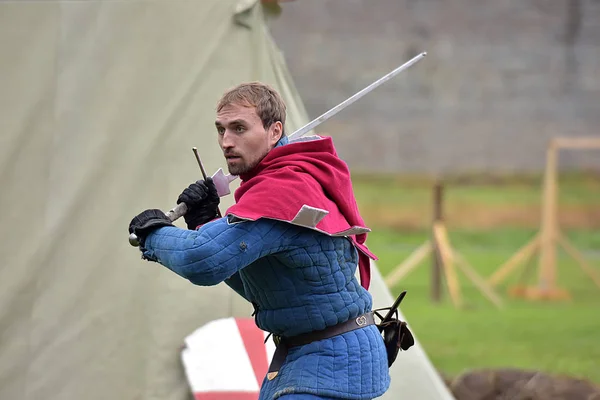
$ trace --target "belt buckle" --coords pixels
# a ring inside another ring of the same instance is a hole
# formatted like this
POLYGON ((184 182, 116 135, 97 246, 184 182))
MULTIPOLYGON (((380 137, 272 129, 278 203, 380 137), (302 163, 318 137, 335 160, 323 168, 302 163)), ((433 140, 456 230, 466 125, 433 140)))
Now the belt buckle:
POLYGON ((359 327, 365 326, 367 323, 367 319, 364 315, 360 315, 362 316, 357 317, 355 321, 359 327))

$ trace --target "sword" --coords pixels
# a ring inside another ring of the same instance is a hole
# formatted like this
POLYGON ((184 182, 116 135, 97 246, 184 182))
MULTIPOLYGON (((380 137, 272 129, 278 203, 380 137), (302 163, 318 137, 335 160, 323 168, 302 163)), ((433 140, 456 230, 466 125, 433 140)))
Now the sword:
MULTIPOLYGON (((301 137, 316 127, 329 119, 347 107, 373 90, 424 58, 428 53, 423 52, 408 61, 382 77, 344 101, 318 117, 288 136, 290 140, 301 137)), ((230 174, 225 174, 221 167, 211 176, 220 197, 230 194, 230 190, 229 185, 238 177, 230 174)))
MULTIPOLYGON (((361 90, 323 114, 294 132, 289 137, 290 140, 303 136, 319 125, 326 121, 356 101, 421 60, 428 54, 426 52, 422 52, 361 90)), ((231 193, 230 188, 230 183, 236 180, 238 176, 224 173, 223 169, 219 168, 212 176, 218 195, 222 197, 231 193)), ((165 214, 171 221, 175 221, 186 213, 187 207, 185 203, 181 203, 165 214)), ((129 241, 132 246, 137 246, 138 241, 134 234, 130 234, 129 241)))

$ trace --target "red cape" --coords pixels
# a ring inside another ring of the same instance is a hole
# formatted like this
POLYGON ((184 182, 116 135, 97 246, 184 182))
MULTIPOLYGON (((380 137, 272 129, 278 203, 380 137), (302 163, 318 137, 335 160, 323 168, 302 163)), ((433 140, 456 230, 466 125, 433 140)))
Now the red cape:
POLYGON ((250 173, 240 175, 241 181, 240 187, 233 193, 236 203, 225 212, 244 219, 255 220, 262 218, 268 218, 292 222, 304 205, 328 211, 327 215, 319 221, 313 229, 332 235, 345 236, 342 232, 355 228, 362 228, 358 234, 347 235, 359 251, 359 268, 361 285, 368 290, 370 282, 370 259, 377 260, 376 256, 370 252, 365 243, 368 229, 359 213, 350 178, 350 172, 346 164, 338 157, 331 138, 326 137, 308 141, 294 142, 272 149, 265 157, 250 173))

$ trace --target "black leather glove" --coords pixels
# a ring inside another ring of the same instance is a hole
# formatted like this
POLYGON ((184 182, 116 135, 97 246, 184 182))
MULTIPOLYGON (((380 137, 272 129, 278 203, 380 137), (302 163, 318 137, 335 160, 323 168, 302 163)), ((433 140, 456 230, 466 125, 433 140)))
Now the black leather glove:
POLYGON ((192 184, 181 193, 177 200, 177 204, 184 202, 187 206, 188 210, 184 216, 188 229, 194 230, 199 226, 204 224, 212 220, 218 216, 218 208, 220 201, 217 190, 211 177, 207 177, 205 181, 200 180, 192 184))
POLYGON ((161 210, 155 209, 148 209, 139 214, 130 221, 129 228, 129 233, 135 233, 138 238, 141 247, 144 247, 145 240, 148 234, 154 230, 164 226, 173 226, 171 221, 161 210))

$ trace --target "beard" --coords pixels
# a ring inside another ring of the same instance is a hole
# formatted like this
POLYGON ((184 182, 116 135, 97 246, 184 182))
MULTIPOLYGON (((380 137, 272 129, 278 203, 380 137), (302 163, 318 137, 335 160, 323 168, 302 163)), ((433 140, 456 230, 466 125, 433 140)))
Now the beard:
POLYGON ((228 170, 231 175, 240 176, 238 175, 244 174, 249 172, 257 166, 260 161, 263 157, 258 158, 254 160, 249 161, 245 161, 245 159, 240 157, 240 158, 235 159, 233 163, 228 163, 228 170))
POLYGON ((239 157, 231 161, 227 160, 227 164, 228 170, 230 174, 238 176, 252 171, 262 160, 268 153, 270 151, 265 151, 264 154, 261 154, 251 159, 248 158, 235 153, 230 154, 239 157))
POLYGON ((228 164, 228 170, 231 175, 239 176, 240 175, 249 172, 252 168, 253 170, 254 166, 251 166, 243 162, 239 161, 237 163, 232 165, 228 164))

